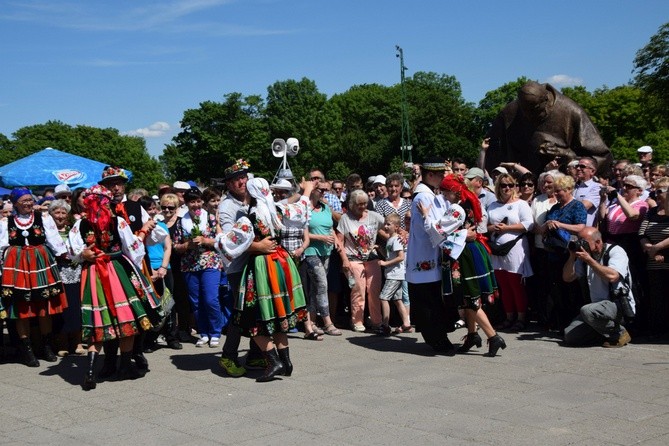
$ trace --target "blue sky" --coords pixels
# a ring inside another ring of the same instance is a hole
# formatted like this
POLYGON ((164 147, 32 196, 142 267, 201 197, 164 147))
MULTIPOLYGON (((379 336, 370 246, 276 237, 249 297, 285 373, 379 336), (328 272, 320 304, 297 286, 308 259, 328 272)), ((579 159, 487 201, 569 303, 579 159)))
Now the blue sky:
POLYGON ((558 86, 584 85, 589 91, 602 86, 616 87, 631 80, 634 55, 669 17, 669 0, 492 1, 416 0, 197 0, 117 1, 0 0, 0 132, 8 136, 22 127, 56 119, 73 126, 80 124, 103 128, 112 127, 126 134, 144 135, 150 153, 156 156, 178 131, 184 110, 198 107, 203 100, 222 101, 225 94, 233 92, 266 96, 266 88, 278 80, 309 78, 328 96, 345 91, 354 85, 374 83, 390 86, 399 82, 400 70, 394 45, 402 46, 408 75, 424 70, 455 76, 461 84, 465 100, 477 103, 487 92, 522 75, 558 86))

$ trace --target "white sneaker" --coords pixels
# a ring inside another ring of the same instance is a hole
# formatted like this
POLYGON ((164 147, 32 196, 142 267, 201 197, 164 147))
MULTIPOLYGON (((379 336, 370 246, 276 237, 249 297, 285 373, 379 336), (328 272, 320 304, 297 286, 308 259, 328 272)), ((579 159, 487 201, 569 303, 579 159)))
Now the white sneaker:
POLYGON ((197 347, 203 347, 209 342, 209 338, 206 336, 204 336, 199 339, 198 340, 195 345, 197 347))
POLYGON ((210 340, 209 345, 210 348, 214 348, 219 346, 219 343, 220 339, 216 337, 212 337, 210 340))

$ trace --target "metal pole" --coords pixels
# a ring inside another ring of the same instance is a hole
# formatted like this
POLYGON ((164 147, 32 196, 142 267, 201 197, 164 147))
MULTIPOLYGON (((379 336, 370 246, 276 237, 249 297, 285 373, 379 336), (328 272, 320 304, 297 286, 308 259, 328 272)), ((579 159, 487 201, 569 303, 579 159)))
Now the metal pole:
POLYGON ((401 82, 401 113, 402 117, 401 138, 401 143, 402 161, 412 162, 412 155, 411 153, 412 149, 410 132, 408 108, 408 104, 405 83, 405 72, 408 68, 404 65, 403 52, 402 48, 396 45, 396 55, 400 60, 401 82))

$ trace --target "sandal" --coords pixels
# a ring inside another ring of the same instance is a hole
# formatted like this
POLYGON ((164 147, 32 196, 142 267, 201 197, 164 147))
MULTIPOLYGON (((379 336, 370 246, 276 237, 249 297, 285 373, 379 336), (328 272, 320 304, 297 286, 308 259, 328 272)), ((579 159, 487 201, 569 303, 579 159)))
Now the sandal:
POLYGON ((304 337, 305 340, 322 341, 323 339, 322 335, 317 334, 319 333, 313 332, 312 332, 305 334, 304 337))
POLYGON ((413 333, 414 331, 414 326, 413 328, 410 324, 409 326, 400 326, 396 328, 394 332, 395 334, 408 333, 413 333))
POLYGON ((334 324, 330 324, 324 327, 325 333, 326 334, 332 336, 341 336, 342 332, 338 329, 336 328, 334 324))
POLYGON ((311 324, 312 330, 312 331, 318 335, 322 335, 326 333, 314 323, 311 324))

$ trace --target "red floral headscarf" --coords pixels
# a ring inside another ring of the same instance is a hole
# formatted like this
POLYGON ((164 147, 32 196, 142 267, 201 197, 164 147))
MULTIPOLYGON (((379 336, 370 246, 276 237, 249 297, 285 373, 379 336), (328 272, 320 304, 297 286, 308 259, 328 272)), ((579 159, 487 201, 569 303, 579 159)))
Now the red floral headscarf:
POLYGON ((473 212, 476 223, 480 223, 482 220, 482 214, 480 201, 476 195, 468 189, 464 179, 461 175, 455 174, 450 174, 445 176, 440 185, 440 189, 456 192, 460 194, 461 203, 469 202, 473 212))
POLYGON ((111 192, 103 186, 96 185, 83 191, 84 202, 84 206, 88 221, 91 223, 97 235, 106 231, 112 218, 112 213, 109 206, 112 196, 111 192))

